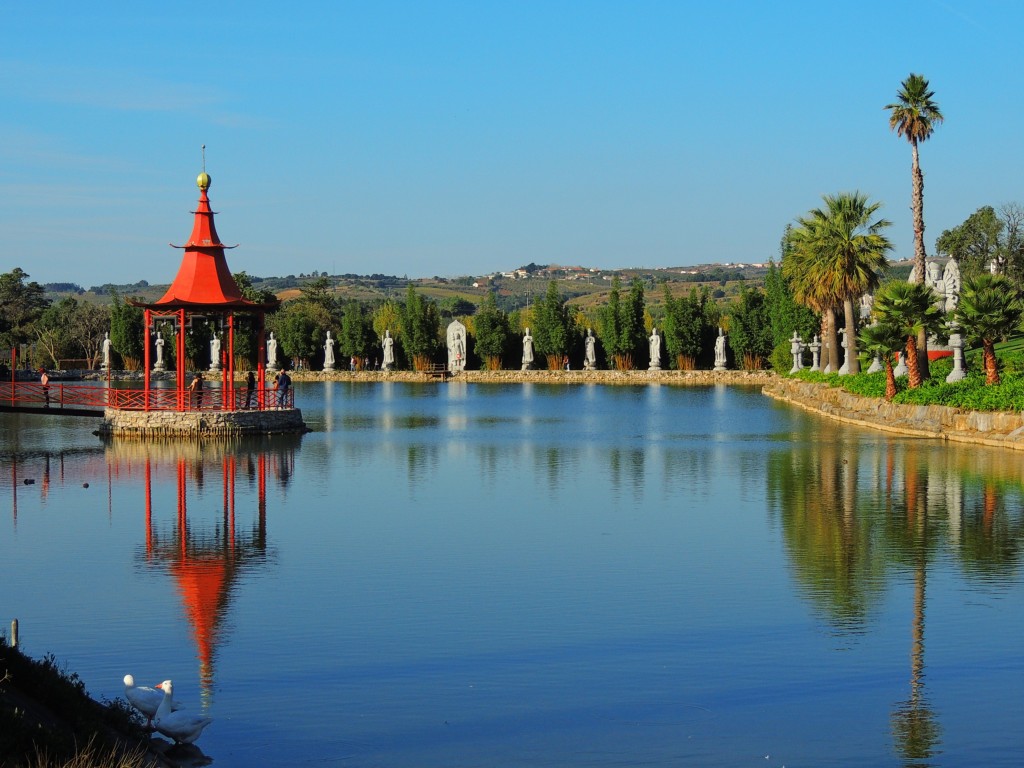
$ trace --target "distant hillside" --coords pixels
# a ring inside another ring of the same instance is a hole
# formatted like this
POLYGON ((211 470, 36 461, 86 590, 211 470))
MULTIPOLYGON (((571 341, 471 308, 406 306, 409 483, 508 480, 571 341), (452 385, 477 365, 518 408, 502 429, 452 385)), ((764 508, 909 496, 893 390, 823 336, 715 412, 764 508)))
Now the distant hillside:
MULTIPOLYGON (((662 298, 661 282, 669 283, 673 294, 679 296, 700 285, 708 285, 720 300, 738 294, 741 285, 761 285, 767 269, 763 264, 717 264, 664 268, 630 268, 618 270, 604 270, 579 266, 537 265, 532 263, 514 270, 480 277, 466 276, 447 278, 438 276, 414 278, 380 274, 365 275, 316 273, 268 277, 248 276, 255 288, 271 291, 282 301, 298 298, 302 288, 324 278, 330 281, 332 293, 340 299, 354 299, 371 302, 403 297, 410 282, 422 294, 438 301, 464 300, 479 304, 490 290, 495 291, 500 306, 507 311, 532 304, 546 292, 549 282, 555 280, 562 295, 572 302, 585 307, 605 302, 615 276, 619 278, 625 290, 636 277, 645 282, 648 303, 659 304, 662 298)), ((113 295, 138 297, 145 301, 155 301, 165 293, 169 284, 154 285, 142 280, 134 283, 97 285, 86 290, 74 283, 52 283, 45 286, 49 298, 55 300, 67 296, 102 304, 109 304, 113 295)))

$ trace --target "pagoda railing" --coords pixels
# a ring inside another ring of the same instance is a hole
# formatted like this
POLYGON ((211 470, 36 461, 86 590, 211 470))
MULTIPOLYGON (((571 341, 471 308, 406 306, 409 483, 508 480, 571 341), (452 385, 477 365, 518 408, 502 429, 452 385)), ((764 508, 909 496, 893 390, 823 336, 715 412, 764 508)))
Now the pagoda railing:
POLYGON ((96 386, 51 383, 45 386, 34 382, 0 382, 0 401, 5 405, 35 408, 42 407, 61 408, 66 407, 103 409, 108 407, 122 410, 151 411, 219 411, 268 410, 294 407, 294 389, 278 392, 270 388, 252 390, 248 395, 245 388, 236 388, 232 393, 218 388, 206 387, 201 393, 187 390, 167 389, 118 389, 96 386))

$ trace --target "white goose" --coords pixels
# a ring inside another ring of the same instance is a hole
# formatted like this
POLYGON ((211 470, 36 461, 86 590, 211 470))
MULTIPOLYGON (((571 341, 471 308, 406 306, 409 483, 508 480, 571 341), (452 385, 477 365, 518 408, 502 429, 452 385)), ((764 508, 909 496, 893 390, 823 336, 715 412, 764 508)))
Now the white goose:
MULTIPOLYGON (((124 676, 125 694, 129 704, 145 715, 150 726, 160 704, 164 697, 164 691, 145 686, 136 686, 132 674, 124 676)), ((171 710, 177 710, 181 708, 180 704, 172 700, 171 705, 171 710)))
POLYGON ((163 698, 157 710, 153 720, 153 724, 157 731, 173 739, 176 744, 191 744, 197 739, 205 727, 212 722, 212 718, 193 715, 185 712, 177 712, 173 710, 173 686, 172 681, 166 680, 155 688, 163 690, 163 698))

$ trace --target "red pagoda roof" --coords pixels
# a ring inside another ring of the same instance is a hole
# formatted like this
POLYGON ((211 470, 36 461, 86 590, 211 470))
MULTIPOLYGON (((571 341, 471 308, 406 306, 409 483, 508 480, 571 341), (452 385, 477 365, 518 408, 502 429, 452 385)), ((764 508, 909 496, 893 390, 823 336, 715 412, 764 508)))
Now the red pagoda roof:
POLYGON ((163 297, 153 304, 145 305, 152 309, 273 309, 278 302, 260 304, 244 298, 228 267, 224 253, 225 249, 238 246, 227 246, 221 243, 214 224, 214 213, 211 209, 207 193, 212 179, 204 172, 199 175, 197 182, 201 192, 191 235, 185 245, 172 247, 184 249, 184 255, 176 277, 163 297))

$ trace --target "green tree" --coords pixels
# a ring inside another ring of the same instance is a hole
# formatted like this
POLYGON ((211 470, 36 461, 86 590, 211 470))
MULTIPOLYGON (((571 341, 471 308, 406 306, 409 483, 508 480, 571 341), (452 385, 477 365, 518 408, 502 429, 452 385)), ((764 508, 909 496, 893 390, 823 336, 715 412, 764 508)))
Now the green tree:
POLYGON ((647 337, 644 319, 645 315, 645 307, 644 284, 640 278, 634 278, 631 283, 630 291, 625 301, 621 303, 620 308, 621 316, 619 325, 621 362, 618 367, 622 370, 630 370, 637 367, 637 362, 645 359, 647 352, 647 337))
POLYGON ((92 369, 97 367, 102 353, 102 346, 105 335, 110 330, 111 318, 110 308, 92 303, 83 301, 78 303, 73 320, 73 324, 70 330, 70 335, 75 347, 75 357, 85 358, 87 368, 92 369))
MULTIPOLYGON (((790 231, 791 250, 786 254, 791 261, 787 275, 809 301, 813 309, 815 304, 825 309, 844 307, 847 350, 847 373, 854 374, 859 372, 856 344, 856 314, 854 302, 861 295, 876 288, 888 263, 886 257, 893 245, 881 232, 892 223, 884 219, 872 220, 881 203, 870 203, 865 195, 856 192, 824 197, 825 207, 812 210, 809 214, 797 220, 798 226, 790 231)), ((838 363, 837 356, 831 355, 832 371, 838 363)), ((830 346, 830 350, 837 351, 837 346, 830 346)))
POLYGON ((60 368, 60 358, 69 358, 73 356, 72 350, 73 344, 71 330, 74 324, 78 301, 72 297, 66 297, 46 308, 35 324, 35 333, 38 346, 42 352, 40 361, 46 368, 60 368))
POLYGON ((335 302, 331 291, 332 287, 332 283, 330 279, 326 277, 320 277, 300 289, 300 300, 323 307, 328 313, 333 315, 336 309, 335 302))
POLYGON ((1017 327, 1021 319, 1022 309, 1019 293, 1005 276, 982 273, 964 281, 958 305, 955 311, 956 321, 970 341, 981 343, 987 385, 1000 384, 1000 377, 994 347, 995 343, 1007 335, 1017 327))
POLYGON ((569 320, 566 308, 555 281, 550 281, 545 296, 535 307, 533 334, 536 351, 546 356, 549 369, 554 370, 561 367, 562 360, 569 348, 569 320))
POLYGON ((440 318, 436 303, 418 295, 411 283, 407 289, 406 301, 403 308, 402 319, 403 336, 402 341, 405 352, 411 356, 415 370, 424 370, 438 353, 441 347, 439 332, 440 318))
POLYGON ((737 358, 742 358, 745 370, 756 370, 761 368, 770 357, 775 345, 764 292, 758 289, 748 289, 745 285, 741 290, 738 302, 731 308, 730 340, 737 358))
MULTIPOLYGON (((234 343, 235 365, 237 370, 255 369, 257 363, 259 350, 256 320, 253 316, 238 313, 235 317, 234 343)), ((232 275, 244 298, 259 304, 266 304, 276 301, 276 296, 273 291, 257 287, 253 279, 243 270, 232 275)))
POLYGON ((372 322, 372 317, 367 307, 361 302, 353 298, 343 303, 339 341, 339 349, 342 355, 350 358, 354 356, 359 361, 358 367, 362 367, 363 360, 368 357, 370 352, 376 348, 377 341, 372 322))
POLYGON ((621 313, 622 304, 620 294, 621 282, 617 274, 613 280, 608 302, 601 310, 599 327, 597 331, 605 351, 609 359, 609 364, 618 368, 622 353, 621 313))
POLYGON ((894 328, 904 339, 904 355, 908 370, 908 386, 915 389, 921 385, 922 376, 917 353, 917 340, 922 332, 926 335, 938 330, 942 321, 942 313, 935 305, 935 297, 931 289, 924 283, 910 283, 896 280, 885 284, 876 294, 874 304, 874 315, 880 322, 894 328))
POLYGON ((937 253, 954 259, 959 267, 964 278, 968 278, 987 270, 991 261, 998 258, 1000 249, 1000 237, 1004 226, 992 206, 983 206, 968 217, 962 224, 949 230, 945 230, 936 241, 935 245, 937 253))
POLYGON ((325 307, 320 303, 300 299, 289 302, 271 318, 268 327, 275 333, 284 356, 294 358, 304 367, 309 367, 309 361, 320 353, 327 332, 335 322, 325 307))
POLYGON ((1000 239, 1000 253, 998 257, 1001 271, 1009 277, 1019 291, 1024 287, 1024 207, 1017 203, 1006 203, 1000 207, 999 214, 1004 226, 1000 239))
POLYGON ((860 336, 860 343, 863 350, 870 356, 879 358, 882 362, 886 375, 886 384, 885 399, 890 402, 896 394, 897 389, 893 365, 893 357, 895 353, 901 350, 905 343, 905 339, 898 327, 888 324, 879 322, 862 329, 860 336))
POLYGON ((942 233, 935 243, 937 253, 955 259, 965 280, 990 269, 993 264, 997 272, 1008 276, 1019 290, 1024 284, 1024 207, 1016 203, 1008 203, 1001 206, 998 211, 991 206, 983 206, 973 213, 960 225, 942 233))
POLYGON ((35 281, 27 282, 29 275, 18 267, 11 271, 0 275, 0 350, 8 350, 20 344, 28 342, 34 338, 34 327, 49 304, 43 287, 35 281))
POLYGON ((474 317, 475 341, 475 350, 483 361, 487 370, 500 370, 502 366, 502 357, 509 344, 511 337, 511 331, 508 318, 505 312, 498 308, 494 291, 489 291, 474 317))
MULTIPOLYGON (((919 157, 919 144, 930 138, 936 126, 943 122, 944 118, 934 98, 934 91, 930 90, 928 81, 920 74, 911 73, 901 84, 895 101, 883 107, 889 111, 889 127, 910 143, 912 150, 912 202, 914 237, 914 259, 917 281, 925 282, 926 256, 924 241, 923 192, 923 175, 921 171, 919 157)), ((924 376, 928 376, 927 337, 921 336, 918 345, 919 363, 924 376)))
POLYGON ((704 303, 711 300, 706 287, 699 294, 696 288, 692 288, 688 296, 673 297, 667 282, 664 286, 665 315, 663 321, 663 332, 666 351, 673 365, 679 370, 691 370, 696 368, 703 336, 704 303))
POLYGON ((438 302, 438 308, 440 316, 444 318, 453 318, 473 315, 477 308, 475 304, 471 301, 462 296, 449 296, 442 299, 438 302))
MULTIPOLYGON (((783 276, 782 271, 774 261, 770 261, 764 284, 765 296, 775 345, 784 344, 788 347, 794 329, 805 339, 809 339, 820 328, 820 319, 813 310, 795 300, 789 280, 783 276)), ((788 240, 792 227, 788 224, 780 248, 780 258, 784 259, 789 246, 788 240)))
MULTIPOLYGON (((121 297, 116 292, 112 292, 110 338, 113 349, 120 355, 125 369, 130 370, 138 370, 141 366, 144 358, 145 344, 145 328, 144 311, 141 307, 130 304, 121 297)), ((174 345, 165 345, 165 349, 174 345)), ((135 300, 141 300, 138 296, 135 300)))

